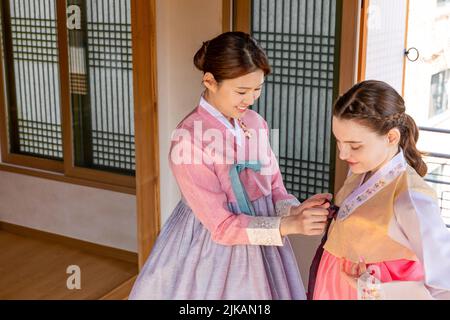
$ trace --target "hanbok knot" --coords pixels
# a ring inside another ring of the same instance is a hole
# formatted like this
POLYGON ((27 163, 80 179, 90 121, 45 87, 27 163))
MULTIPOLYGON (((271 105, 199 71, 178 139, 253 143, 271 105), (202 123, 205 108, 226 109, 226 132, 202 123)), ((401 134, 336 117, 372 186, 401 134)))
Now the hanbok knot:
POLYGON ((246 161, 244 162, 240 162, 231 166, 229 173, 232 187, 235 196, 240 210, 243 213, 254 216, 256 215, 253 207, 250 201, 247 193, 239 177, 239 173, 246 169, 250 169, 258 173, 261 169, 261 163, 257 161, 246 161))

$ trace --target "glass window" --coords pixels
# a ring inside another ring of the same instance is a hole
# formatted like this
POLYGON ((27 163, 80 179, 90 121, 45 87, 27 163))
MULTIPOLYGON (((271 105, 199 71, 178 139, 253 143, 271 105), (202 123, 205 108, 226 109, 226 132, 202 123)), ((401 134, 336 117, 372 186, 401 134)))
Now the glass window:
POLYGON ((443 71, 436 74, 432 75, 431 82, 431 99, 429 116, 432 117, 440 114, 447 110, 448 110, 448 93, 450 82, 449 84, 450 74, 450 69, 448 69, 443 71))

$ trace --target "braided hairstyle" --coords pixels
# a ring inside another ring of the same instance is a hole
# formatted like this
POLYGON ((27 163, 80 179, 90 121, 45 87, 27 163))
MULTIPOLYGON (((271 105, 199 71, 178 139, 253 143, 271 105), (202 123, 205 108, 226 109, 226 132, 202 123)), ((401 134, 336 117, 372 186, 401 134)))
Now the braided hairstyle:
POLYGON ((344 94, 338 98, 333 109, 333 116, 341 119, 357 121, 380 135, 386 135, 392 128, 396 128, 401 132, 400 146, 403 150, 406 159, 409 165, 422 177, 426 175, 427 171, 427 166, 422 158, 422 153, 415 147, 419 136, 419 131, 412 117, 405 113, 405 106, 403 98, 389 85, 385 82, 373 80, 367 80, 357 84, 344 94))

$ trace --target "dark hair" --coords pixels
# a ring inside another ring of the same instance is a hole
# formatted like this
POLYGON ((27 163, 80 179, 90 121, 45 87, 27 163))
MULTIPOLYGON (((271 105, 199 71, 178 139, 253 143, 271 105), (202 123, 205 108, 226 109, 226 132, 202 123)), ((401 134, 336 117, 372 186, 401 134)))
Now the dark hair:
POLYGON ((392 128, 398 128, 401 134, 400 145, 404 152, 405 157, 410 166, 422 177, 426 175, 427 171, 427 166, 422 158, 422 153, 415 147, 419 136, 419 131, 412 117, 405 113, 405 106, 403 98, 391 86, 384 82, 373 80, 369 80, 358 83, 344 94, 338 98, 334 106, 333 115, 339 118, 349 120, 356 120, 363 125, 371 129, 375 132, 381 135, 387 134, 392 128))
POLYGON ((264 51, 250 35, 243 32, 227 32, 218 36, 211 40, 204 42, 202 46, 197 52, 194 57, 194 64, 197 68, 205 73, 209 72, 213 75, 217 82, 221 82, 223 80, 236 78, 255 71, 259 69, 263 71, 264 75, 268 75, 271 71, 268 59, 264 51))

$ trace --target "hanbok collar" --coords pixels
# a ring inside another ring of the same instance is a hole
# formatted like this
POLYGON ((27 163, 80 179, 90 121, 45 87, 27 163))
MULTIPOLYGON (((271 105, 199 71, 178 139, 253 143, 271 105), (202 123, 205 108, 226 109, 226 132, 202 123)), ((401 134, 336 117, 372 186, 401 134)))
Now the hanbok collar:
MULTIPOLYGON (((350 215, 360 206, 372 197, 398 177, 402 173, 406 170, 407 164, 402 149, 400 152, 381 168, 369 179, 354 190, 343 202, 340 207, 337 217, 340 220, 344 220, 350 215)), ((365 177, 362 174, 362 179, 365 177)))
POLYGON ((219 111, 216 108, 206 101, 202 95, 200 99, 199 105, 204 109, 210 114, 222 123, 236 138, 236 142, 240 147, 242 140, 242 131, 236 119, 233 119, 234 127, 227 118, 219 111))

